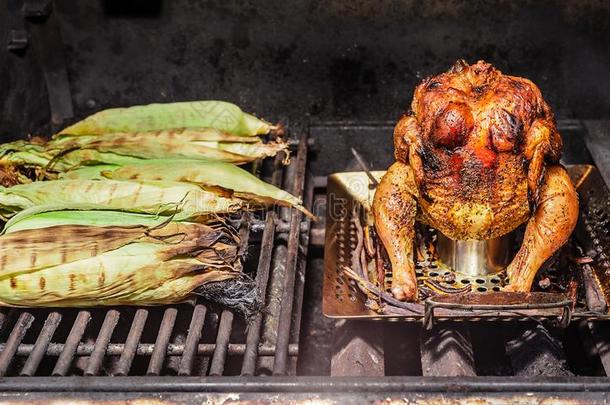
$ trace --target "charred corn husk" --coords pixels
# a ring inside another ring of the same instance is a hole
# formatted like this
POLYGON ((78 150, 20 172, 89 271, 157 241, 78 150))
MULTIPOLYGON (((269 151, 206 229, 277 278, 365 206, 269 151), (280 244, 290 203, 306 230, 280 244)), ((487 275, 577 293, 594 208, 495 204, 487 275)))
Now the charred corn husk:
POLYGON ((52 155, 46 152, 43 146, 38 143, 32 143, 21 140, 0 145, 0 185, 5 186, 28 183, 40 177, 43 177, 44 167, 50 162, 52 155))
POLYGON ((249 172, 229 163, 198 161, 165 159, 148 161, 142 164, 117 167, 106 166, 97 173, 93 171, 80 173, 85 176, 90 175, 104 177, 115 180, 150 181, 177 181, 197 184, 206 187, 218 187, 234 196, 245 200, 257 202, 266 205, 276 204, 295 207, 310 216, 314 216, 303 207, 300 199, 285 191, 263 181, 249 172))
POLYGON ((59 134, 82 135, 96 135, 109 133, 124 132, 153 131, 174 128, 210 127, 236 135, 245 136, 263 135, 269 133, 274 127, 269 123, 244 112, 236 105, 222 101, 195 101, 161 104, 154 104, 124 108, 115 108, 102 111, 92 115, 81 121, 60 131, 59 134))
POLYGON ((6 219, 25 209, 41 205, 48 205, 65 208, 76 207, 104 208, 124 211, 166 215, 174 215, 176 219, 188 219, 213 214, 234 212, 245 206, 244 200, 232 197, 223 197, 193 184, 163 181, 153 181, 144 183, 125 181, 103 180, 53 180, 13 186, 8 188, 0 187, 0 216, 6 219))
MULTIPOLYGON (((80 306, 117 305, 153 305, 179 302, 205 283, 224 280, 239 276, 241 265, 238 257, 241 241, 231 228, 220 222, 208 224, 167 221, 154 227, 142 225, 121 226, 65 225, 15 230, 0 237, 0 305, 17 306, 80 306)), ((115 222, 123 221, 128 214, 117 212, 115 222)), ((31 223, 36 222, 37 214, 27 219, 31 223)), ((81 217, 92 213, 80 212, 81 217)))
POLYGON ((287 151, 288 146, 286 142, 280 139, 266 143, 257 137, 246 137, 233 135, 211 128, 180 128, 155 131, 108 133, 95 136, 87 135, 60 135, 45 145, 47 153, 55 158, 51 167, 58 171, 93 163, 124 164, 125 160, 121 160, 121 156, 133 159, 181 158, 230 162, 238 164, 250 162, 256 159, 274 156, 281 151, 287 151))

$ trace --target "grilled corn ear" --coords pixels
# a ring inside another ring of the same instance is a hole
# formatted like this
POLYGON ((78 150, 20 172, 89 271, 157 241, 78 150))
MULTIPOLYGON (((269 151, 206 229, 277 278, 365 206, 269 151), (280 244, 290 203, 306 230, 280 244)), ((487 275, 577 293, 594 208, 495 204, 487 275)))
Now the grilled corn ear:
POLYGON ((239 199, 223 197, 211 192, 203 190, 199 186, 187 183, 154 181, 144 183, 108 180, 53 180, 13 186, 8 188, 0 187, 0 216, 7 218, 22 210, 39 205, 49 205, 66 207, 77 206, 103 207, 116 210, 155 214, 175 215, 176 219, 186 219, 213 214, 234 212, 245 206, 245 202, 239 199))
POLYGON ((169 304, 181 301, 206 282, 224 280, 238 276, 242 268, 238 256, 241 242, 233 230, 220 222, 209 225, 197 223, 179 223, 170 221, 153 228, 142 226, 104 226, 64 225, 15 231, 0 237, 0 305, 17 306, 54 306, 141 305, 169 304))
POLYGON ((120 132, 153 131, 174 128, 209 127, 218 129, 235 135, 244 136, 264 135, 270 132, 274 127, 269 123, 244 112, 236 105, 222 101, 195 101, 161 104, 154 104, 124 108, 107 109, 92 115, 81 121, 60 131, 59 134, 82 135, 95 135, 120 132))
POLYGON ((151 181, 176 181, 192 183, 206 187, 219 187, 230 192, 234 196, 246 200, 258 202, 266 205, 275 204, 295 207, 309 216, 314 216, 304 208, 300 199, 287 192, 267 183, 245 170, 231 164, 219 162, 176 160, 167 159, 165 160, 152 160, 142 164, 119 167, 107 167, 99 172, 101 176, 116 180, 151 181))
POLYGON ((259 137, 246 137, 233 135, 211 128, 180 128, 154 131, 107 133, 95 136, 85 135, 76 136, 72 135, 59 135, 45 146, 48 154, 55 157, 53 167, 58 164, 57 171, 65 171, 66 167, 70 168, 93 163, 124 164, 117 155, 129 158, 149 159, 168 158, 182 158, 208 160, 228 162, 239 164, 247 163, 259 158, 274 156, 281 151, 287 151, 288 147, 287 143, 280 139, 265 144, 259 137), (86 151, 97 152, 88 157, 86 151))
POLYGON ((46 228, 61 225, 112 226, 136 227, 141 226, 152 228, 159 226, 171 219, 175 219, 174 217, 149 214, 116 211, 105 208, 93 210, 86 206, 81 209, 65 209, 60 206, 43 205, 33 207, 20 212, 9 220, 5 225, 2 233, 7 234, 23 230, 46 228))

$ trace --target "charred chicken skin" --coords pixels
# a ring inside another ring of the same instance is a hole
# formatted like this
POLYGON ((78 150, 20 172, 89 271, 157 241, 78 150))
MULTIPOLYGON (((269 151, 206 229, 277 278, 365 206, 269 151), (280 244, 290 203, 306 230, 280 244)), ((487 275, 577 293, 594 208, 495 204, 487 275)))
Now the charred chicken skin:
POLYGON ((555 124, 553 114, 536 85, 526 79, 505 75, 483 60, 471 66, 460 59, 448 72, 426 79, 415 89, 411 110, 400 119, 394 130, 395 162, 383 177, 376 191, 373 206, 376 231, 388 253, 392 266, 392 294, 400 300, 417 300, 417 286, 414 263, 414 224, 416 220, 427 224, 454 240, 483 240, 499 237, 527 222, 523 243, 507 270, 509 283, 504 290, 524 292, 529 291, 537 272, 543 263, 566 242, 576 224, 578 213, 578 197, 565 169, 559 163, 562 147, 562 141, 555 124))

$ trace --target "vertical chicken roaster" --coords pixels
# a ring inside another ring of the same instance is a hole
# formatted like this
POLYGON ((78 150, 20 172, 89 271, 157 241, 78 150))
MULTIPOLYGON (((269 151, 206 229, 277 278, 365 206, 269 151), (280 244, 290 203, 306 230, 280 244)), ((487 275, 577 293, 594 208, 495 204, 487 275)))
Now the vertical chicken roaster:
POLYGON ((373 205, 376 230, 388 253, 392 266, 392 294, 400 300, 417 300, 417 289, 413 246, 416 221, 424 222, 453 240, 484 240, 501 237, 527 221, 523 243, 506 270, 510 281, 504 290, 525 292, 529 291, 538 270, 545 261, 566 242, 576 223, 578 215, 578 197, 565 169, 559 163, 562 147, 562 141, 555 124, 553 114, 536 85, 527 79, 504 75, 488 63, 480 61, 472 66, 459 60, 448 72, 426 79, 415 89, 411 109, 398 122, 394 130, 395 162, 388 170, 377 189, 373 205))

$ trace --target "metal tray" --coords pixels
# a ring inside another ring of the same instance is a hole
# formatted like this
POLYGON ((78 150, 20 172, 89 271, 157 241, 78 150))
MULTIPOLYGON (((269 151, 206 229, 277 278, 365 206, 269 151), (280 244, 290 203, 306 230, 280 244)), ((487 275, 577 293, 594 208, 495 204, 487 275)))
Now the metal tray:
MULTIPOLYGON (((384 171, 335 173, 328 177, 324 283, 323 288, 323 314, 332 318, 421 321, 427 326, 431 326, 434 319, 469 320, 497 320, 556 319, 565 326, 571 319, 610 319, 608 308, 610 300, 610 278, 604 273, 609 269, 610 246, 610 194, 597 169, 589 165, 571 165, 567 169, 579 193, 581 209, 577 229, 562 250, 563 256, 572 257, 574 253, 565 253, 563 249, 579 250, 581 256, 587 255, 593 259, 566 264, 556 258, 556 265, 542 271, 542 276, 551 279, 557 286, 554 292, 542 291, 539 287, 529 294, 501 292, 502 276, 496 275, 473 279, 453 271, 433 258, 434 243, 424 246, 426 236, 419 232, 416 244, 418 281, 448 275, 465 285, 472 283, 474 292, 431 296, 424 301, 412 303, 400 303, 387 294, 387 285, 378 292, 391 301, 390 305, 377 305, 366 291, 367 277, 359 278, 352 269, 359 264, 375 274, 375 260, 361 252, 368 241, 368 250, 377 248, 374 238, 368 238, 362 229, 374 227, 370 208, 375 189, 369 176, 381 179, 384 171), (571 276, 571 289, 559 283, 571 276), (571 295, 557 290, 565 287, 571 295)), ((386 281, 392 272, 386 272, 386 281)))

